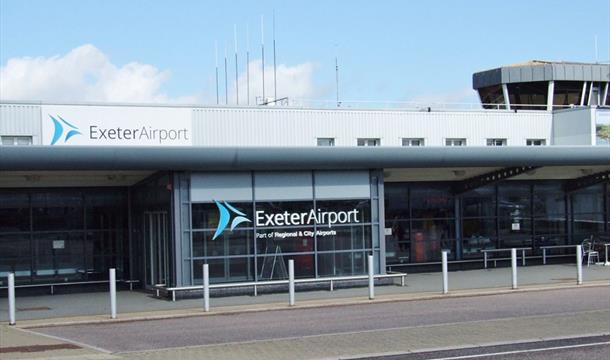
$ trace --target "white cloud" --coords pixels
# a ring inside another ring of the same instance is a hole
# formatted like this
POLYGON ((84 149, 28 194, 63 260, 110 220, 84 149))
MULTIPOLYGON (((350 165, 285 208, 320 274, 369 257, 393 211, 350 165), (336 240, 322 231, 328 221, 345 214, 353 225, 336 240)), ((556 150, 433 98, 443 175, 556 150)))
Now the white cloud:
MULTIPOLYGON (((170 77, 170 72, 145 63, 133 62, 120 66, 113 64, 106 54, 91 44, 86 44, 73 49, 66 54, 49 57, 22 57, 9 59, 6 64, 0 68, 0 100, 58 101, 62 102, 83 101, 106 102, 161 103, 198 103, 206 100, 211 103, 215 102, 215 96, 197 94, 179 97, 170 97, 163 91, 163 87, 170 77)), ((291 66, 280 63, 277 67, 277 78, 278 98, 287 97, 291 99, 320 96, 320 92, 314 85, 313 78, 315 67, 312 63, 307 62, 291 66)), ((262 97, 262 72, 260 59, 249 63, 250 77, 250 104, 255 104, 256 97, 262 97)), ((274 97, 273 66, 265 66, 265 97, 270 98, 274 97)), ((245 69, 241 69, 238 79, 240 95, 240 104, 246 104, 247 77, 245 69)), ((235 104, 235 74, 229 66, 229 104, 235 104)), ((224 72, 219 68, 220 84, 220 101, 224 104, 224 72)), ((215 94, 215 89, 208 89, 205 94, 215 94)))
MULTIPOLYGON (((315 67, 313 63, 306 62, 292 66, 284 64, 278 64, 276 72, 277 76, 277 97, 282 98, 287 97, 291 100, 315 97, 320 95, 319 90, 315 87, 313 79, 315 67)), ((262 99, 262 68, 260 60, 255 60, 248 63, 250 80, 250 105, 256 104, 256 99, 262 99)), ((274 75, 273 66, 265 66, 265 98, 274 98, 274 75)), ((239 94, 240 104, 245 104, 247 97, 247 72, 243 69, 238 78, 239 94)), ((231 79, 229 73, 229 92, 228 96, 230 104, 234 104, 236 100, 235 83, 235 78, 231 79)), ((219 69, 220 85, 220 102, 224 103, 225 96, 224 89, 224 69, 219 69)))
POLYGON ((163 84, 170 78, 169 71, 161 71, 152 65, 134 62, 121 66, 114 65, 105 54, 94 46, 86 44, 72 50, 66 54, 49 57, 25 57, 9 59, 4 67, 0 67, 0 99, 7 100, 78 101, 100 101, 153 103, 158 102, 197 102, 197 96, 190 96, 179 98, 170 98, 162 90, 163 84))

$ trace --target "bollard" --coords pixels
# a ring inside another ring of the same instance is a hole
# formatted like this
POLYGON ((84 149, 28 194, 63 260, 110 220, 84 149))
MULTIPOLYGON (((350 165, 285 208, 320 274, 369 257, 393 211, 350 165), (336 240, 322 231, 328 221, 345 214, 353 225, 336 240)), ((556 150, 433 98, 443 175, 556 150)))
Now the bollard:
POLYGON ((294 260, 290 259, 291 260, 288 260, 289 283, 289 306, 294 306, 295 304, 295 292, 294 271, 294 260))
POLYGON ((373 257, 372 255, 368 255, 368 279, 369 299, 372 300, 374 299, 374 274, 373 261, 373 257))
POLYGON ((577 275, 577 285, 582 285, 583 282, 582 277, 582 245, 577 245, 576 247, 577 275))
POLYGON ((117 315, 116 292, 116 271, 114 268, 110 268, 112 269, 109 269, 109 279, 110 293, 111 313, 111 317, 112 319, 116 319, 117 315))
POLYGON ((511 248, 511 257, 512 277, 512 289, 517 289, 517 253, 515 248, 511 248))
POLYGON ((204 310, 205 312, 209 312, 210 305, 209 302, 209 265, 207 264, 203 264, 203 290, 204 310))
POLYGON ((9 325, 14 325, 16 324, 15 313, 15 284, 14 273, 9 273, 8 276, 8 295, 9 317, 9 325))
POLYGON ((448 251, 443 249, 442 254, 442 273, 443 289, 442 293, 447 295, 448 291, 448 272, 447 255, 448 251))

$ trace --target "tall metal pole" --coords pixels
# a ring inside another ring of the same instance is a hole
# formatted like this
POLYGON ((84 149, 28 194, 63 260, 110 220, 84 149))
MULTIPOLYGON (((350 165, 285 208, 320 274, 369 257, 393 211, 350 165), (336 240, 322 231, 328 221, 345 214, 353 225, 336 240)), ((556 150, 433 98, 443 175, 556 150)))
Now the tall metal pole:
POLYGON ((273 56, 274 76, 274 101, 277 101, 277 84, 276 63, 276 49, 275 28, 275 11, 273 11, 273 28, 272 26, 273 32, 273 56))
POLYGON ((249 57, 249 25, 246 25, 246 74, 247 80, 246 78, 247 86, 247 105, 250 105, 250 83, 249 62, 250 64, 249 57))
POLYGON ((219 42, 215 41, 215 65, 216 85, 216 103, 218 106, 219 102, 219 83, 218 64, 218 43, 219 42))
POLYGON ((227 47, 225 43, 225 56, 224 61, 225 79, 225 104, 228 104, 228 82, 227 63, 227 47))
POLYGON ((236 96, 236 104, 239 105, 239 96, 238 75, 238 52, 237 31, 237 26, 238 25, 234 24, 234 35, 235 55, 235 76, 236 96))
POLYGON ((265 73, 264 46, 264 17, 265 16, 261 15, 261 56, 262 84, 262 104, 266 104, 265 95, 265 73))
POLYGON ((335 57, 336 79, 336 97, 337 107, 340 107, 339 96, 339 74, 338 59, 339 58, 335 57))

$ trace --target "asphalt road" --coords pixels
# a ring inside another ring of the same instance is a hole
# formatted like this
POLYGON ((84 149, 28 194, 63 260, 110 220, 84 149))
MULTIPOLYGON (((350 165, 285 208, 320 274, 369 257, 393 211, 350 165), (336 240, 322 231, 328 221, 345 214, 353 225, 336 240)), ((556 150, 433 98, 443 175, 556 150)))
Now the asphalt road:
POLYGON ((224 315, 213 315, 187 318, 93 325, 83 325, 40 328, 35 331, 115 352, 127 352, 203 345, 243 343, 257 341, 297 338, 327 334, 345 334, 422 327, 441 324, 469 324, 500 319, 511 319, 554 315, 558 317, 596 311, 610 311, 610 290, 607 286, 586 288, 507 294, 500 295, 400 302, 273 311, 224 315))
POLYGON ((608 360, 610 356, 610 335, 582 337, 543 341, 535 341, 523 343, 515 343, 503 345, 483 346, 428 352, 406 353, 376 357, 364 357, 358 359, 377 360, 424 360, 443 359, 447 360, 468 359, 520 360, 525 359, 547 360, 566 359, 608 360))

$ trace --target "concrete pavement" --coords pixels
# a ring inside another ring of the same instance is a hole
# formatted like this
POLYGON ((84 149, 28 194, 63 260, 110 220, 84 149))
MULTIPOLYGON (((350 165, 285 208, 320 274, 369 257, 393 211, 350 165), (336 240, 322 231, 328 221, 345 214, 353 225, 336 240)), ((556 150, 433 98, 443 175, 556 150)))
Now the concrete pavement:
MULTIPOLYGON (((50 338, 32 333, 27 328, 53 325, 95 323, 127 323, 135 320, 191 317, 196 316, 201 322, 204 317, 232 314, 233 318, 262 311, 272 312, 287 309, 287 294, 270 294, 257 297, 245 296, 212 299, 212 312, 206 314, 202 312, 200 299, 183 300, 174 303, 153 298, 146 294, 126 291, 119 294, 119 319, 110 321, 105 308, 108 299, 105 293, 46 296, 25 298, 17 297, 17 307, 27 310, 18 312, 18 329, 1 325, 0 349, 3 358, 85 358, 98 359, 122 357, 147 358, 176 357, 163 352, 179 352, 185 358, 199 358, 203 354, 215 356, 226 352, 225 345, 219 344, 151 352, 110 354, 77 342, 50 338), (37 310, 27 311, 28 307, 40 306, 43 301, 51 310, 37 310), (40 348, 51 344, 59 348, 40 348), (24 348, 41 351, 23 352, 24 348), (74 348, 66 348, 65 344, 72 344, 74 348), (24 319, 29 313, 31 320, 24 319)), ((450 272, 450 295, 440 295, 440 273, 408 275, 406 287, 384 286, 375 288, 377 296, 373 303, 391 306, 398 302, 418 302, 451 300, 497 294, 526 294, 542 291, 546 293, 565 288, 583 293, 590 288, 604 289, 610 299, 610 267, 592 267, 584 269, 585 285, 575 286, 575 267, 571 265, 548 265, 543 267, 535 266, 519 268, 520 290, 510 290, 510 268, 454 272, 450 272)), ((597 333, 610 331, 605 328, 586 327, 590 324, 610 323, 608 307, 603 311, 578 315, 564 314, 559 316, 539 314, 535 316, 543 326, 539 331, 547 337, 580 335, 592 330, 597 333), (570 325, 567 331, 561 327, 553 328, 552 322, 570 325)), ((364 287, 329 291, 298 292, 296 310, 306 310, 312 308, 370 304, 364 287)), ((308 342, 301 344, 298 339, 266 340, 245 341, 230 346, 233 356, 252 355, 253 351, 268 355, 272 358, 285 358, 281 349, 314 349, 318 346, 324 346, 313 336, 307 335, 308 342)), ((359 350, 358 343, 370 340, 370 331, 364 331, 365 335, 339 333, 324 335, 359 350)), ((503 324, 528 327, 539 322, 533 318, 524 317, 516 319, 489 319, 484 321, 487 331, 503 324)), ((459 333, 487 334, 479 328, 484 323, 472 322, 453 328, 459 333)), ((392 337, 377 328, 378 339, 383 344, 395 344, 392 337)), ((409 339, 414 328, 400 328, 397 332, 409 339)), ((516 335, 528 333, 515 330, 507 339, 524 339, 516 335)), ((6 319, 6 302, 2 302, 1 312, 6 319)), ((482 344, 489 339, 485 336, 477 340, 476 344, 482 344)), ((417 328, 433 328, 439 325, 427 324, 417 328)), ((316 352, 311 352, 309 357, 317 357, 316 352)), ((420 344, 428 344, 425 336, 420 344)), ((450 341, 445 346, 457 346, 450 341)), ((319 313, 321 309, 315 309, 312 313, 319 313)))

